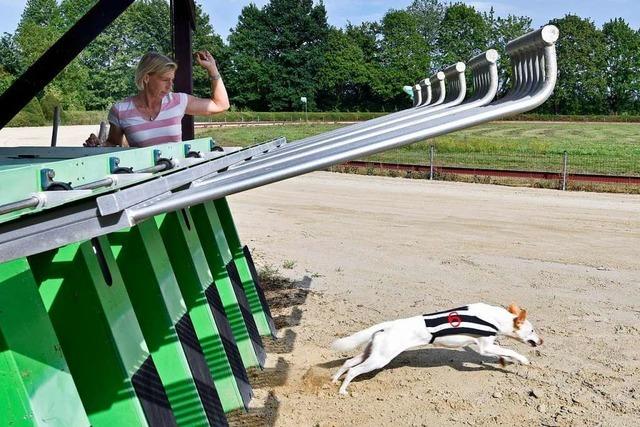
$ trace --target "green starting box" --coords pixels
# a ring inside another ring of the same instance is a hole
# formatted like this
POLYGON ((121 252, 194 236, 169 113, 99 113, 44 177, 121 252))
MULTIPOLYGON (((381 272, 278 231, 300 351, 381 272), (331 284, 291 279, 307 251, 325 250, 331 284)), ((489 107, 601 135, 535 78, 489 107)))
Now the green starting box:
POLYGON ((0 411, 3 425, 16 426, 181 426, 226 425, 227 412, 246 409, 253 395, 246 370, 263 368, 266 356, 262 338, 277 334, 249 249, 241 244, 226 198, 218 198, 132 224, 122 213, 122 208, 151 204, 191 185, 283 147, 287 141, 278 139, 240 150, 221 150, 210 138, 140 149, 104 148, 0 148, 0 178, 5 184, 0 195, 0 411))

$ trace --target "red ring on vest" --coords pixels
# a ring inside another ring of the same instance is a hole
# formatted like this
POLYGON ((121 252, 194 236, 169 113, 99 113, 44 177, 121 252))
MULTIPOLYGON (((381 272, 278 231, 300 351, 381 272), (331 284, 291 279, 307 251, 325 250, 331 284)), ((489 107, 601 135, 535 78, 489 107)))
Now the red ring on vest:
POLYGON ((457 312, 450 312, 448 316, 448 322, 453 328, 457 328, 461 325, 462 321, 462 320, 457 312))

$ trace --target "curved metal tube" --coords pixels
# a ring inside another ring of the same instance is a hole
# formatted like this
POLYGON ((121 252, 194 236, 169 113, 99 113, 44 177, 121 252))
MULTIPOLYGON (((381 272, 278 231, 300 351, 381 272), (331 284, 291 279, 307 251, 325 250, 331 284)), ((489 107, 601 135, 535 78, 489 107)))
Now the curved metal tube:
POLYGON ((427 107, 433 107, 439 105, 443 103, 446 95, 445 78, 445 74, 441 71, 433 75, 430 79, 433 95, 434 102, 427 107))
POLYGON ((160 213, 172 211, 191 205, 214 199, 320 169, 352 159, 403 146, 415 142, 533 109, 545 102, 551 94, 555 86, 557 77, 557 67, 555 45, 558 35, 556 27, 549 31, 546 27, 515 41, 515 48, 511 52, 519 52, 515 60, 521 64, 526 61, 529 72, 518 75, 519 82, 515 80, 513 90, 518 90, 519 98, 510 97, 486 106, 473 108, 426 122, 427 126, 421 123, 405 127, 398 131, 385 133, 371 138, 358 144, 323 147, 306 151, 287 159, 258 168, 253 168, 235 176, 221 175, 219 179, 172 195, 162 200, 132 208, 126 212, 131 224, 135 223, 160 213), (530 88, 531 92, 525 93, 523 88, 530 88))
MULTIPOLYGON (((464 74, 466 67, 463 63, 458 63, 449 67, 442 72, 438 73, 445 77, 445 82, 450 85, 456 84, 458 90, 454 90, 451 96, 453 98, 444 103, 437 105, 421 106, 391 114, 364 122, 345 127, 290 143, 286 150, 282 151, 288 153, 302 146, 309 147, 317 143, 327 143, 342 138, 350 137, 379 128, 384 125, 388 125, 398 123, 403 120, 407 120, 433 114, 438 111, 458 105, 463 102, 466 92, 466 79, 464 74)), ((428 98, 432 94, 429 88, 428 93, 428 98)), ((430 84, 423 87, 431 88, 430 84)), ((426 78, 423 82, 430 82, 426 78)), ((423 89, 420 93, 424 93, 423 89)))
POLYGON ((432 100, 432 90, 430 80, 431 79, 427 78, 420 81, 419 84, 421 88, 422 96, 422 101, 420 105, 418 106, 425 106, 430 104, 432 100))
MULTIPOLYGON (((291 144, 285 149, 280 152, 254 163, 243 165, 238 165, 228 174, 235 175, 246 171, 250 168, 258 168, 266 164, 290 158, 294 155, 319 147, 325 149, 359 143, 375 136, 394 131, 398 131, 406 127, 422 123, 472 108, 485 105, 492 101, 497 91, 498 77, 496 62, 497 53, 486 55, 484 60, 476 61, 472 73, 488 72, 492 83, 476 93, 483 96, 473 101, 459 105, 463 100, 466 93, 466 79, 464 73, 466 67, 461 62, 448 68, 446 75, 451 84, 457 82, 461 89, 453 101, 430 108, 416 108, 372 120, 347 128, 342 133, 333 131, 330 135, 324 134, 302 140, 291 144)), ((211 179, 210 181, 221 179, 220 175, 211 179)))
POLYGON ((413 105, 414 107, 420 105, 422 102, 422 94, 421 85, 417 84, 413 86, 413 94, 414 96, 413 101, 413 105))
POLYGON ((450 107, 458 105, 462 103, 466 95, 466 78, 465 74, 466 66, 463 62, 459 62, 443 70, 445 77, 446 95, 442 106, 450 107))

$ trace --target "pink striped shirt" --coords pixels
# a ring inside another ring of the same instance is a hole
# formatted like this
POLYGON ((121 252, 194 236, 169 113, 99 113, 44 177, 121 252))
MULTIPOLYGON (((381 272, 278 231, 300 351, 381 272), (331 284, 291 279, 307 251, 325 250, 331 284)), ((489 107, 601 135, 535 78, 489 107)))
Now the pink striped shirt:
POLYGON ((131 97, 115 104, 111 109, 108 116, 108 121, 122 129, 131 147, 144 147, 173 142, 180 142, 182 138, 181 121, 185 113, 188 101, 188 95, 184 93, 172 93, 167 94, 163 99, 160 114, 153 120, 147 120, 137 109, 131 97))

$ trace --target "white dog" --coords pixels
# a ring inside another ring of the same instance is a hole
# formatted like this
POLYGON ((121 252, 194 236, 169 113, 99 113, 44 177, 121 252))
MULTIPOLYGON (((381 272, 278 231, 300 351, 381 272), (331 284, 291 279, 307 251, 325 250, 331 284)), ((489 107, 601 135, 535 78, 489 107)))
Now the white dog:
POLYGON ((346 361, 331 380, 336 384, 343 373, 348 372, 338 392, 346 394, 349 383, 357 376, 385 366, 394 358, 404 351, 413 347, 429 344, 440 347, 457 348, 468 346, 474 347, 481 355, 498 357, 501 364, 506 361, 530 364, 529 360, 524 356, 512 350, 501 347, 494 343, 497 336, 502 335, 528 344, 534 347, 542 344, 543 340, 535 332, 532 325, 526 318, 527 312, 513 304, 506 309, 481 303, 476 303, 450 310, 381 323, 347 337, 336 340, 331 347, 337 351, 347 351, 367 342, 367 345, 362 353, 346 361))

